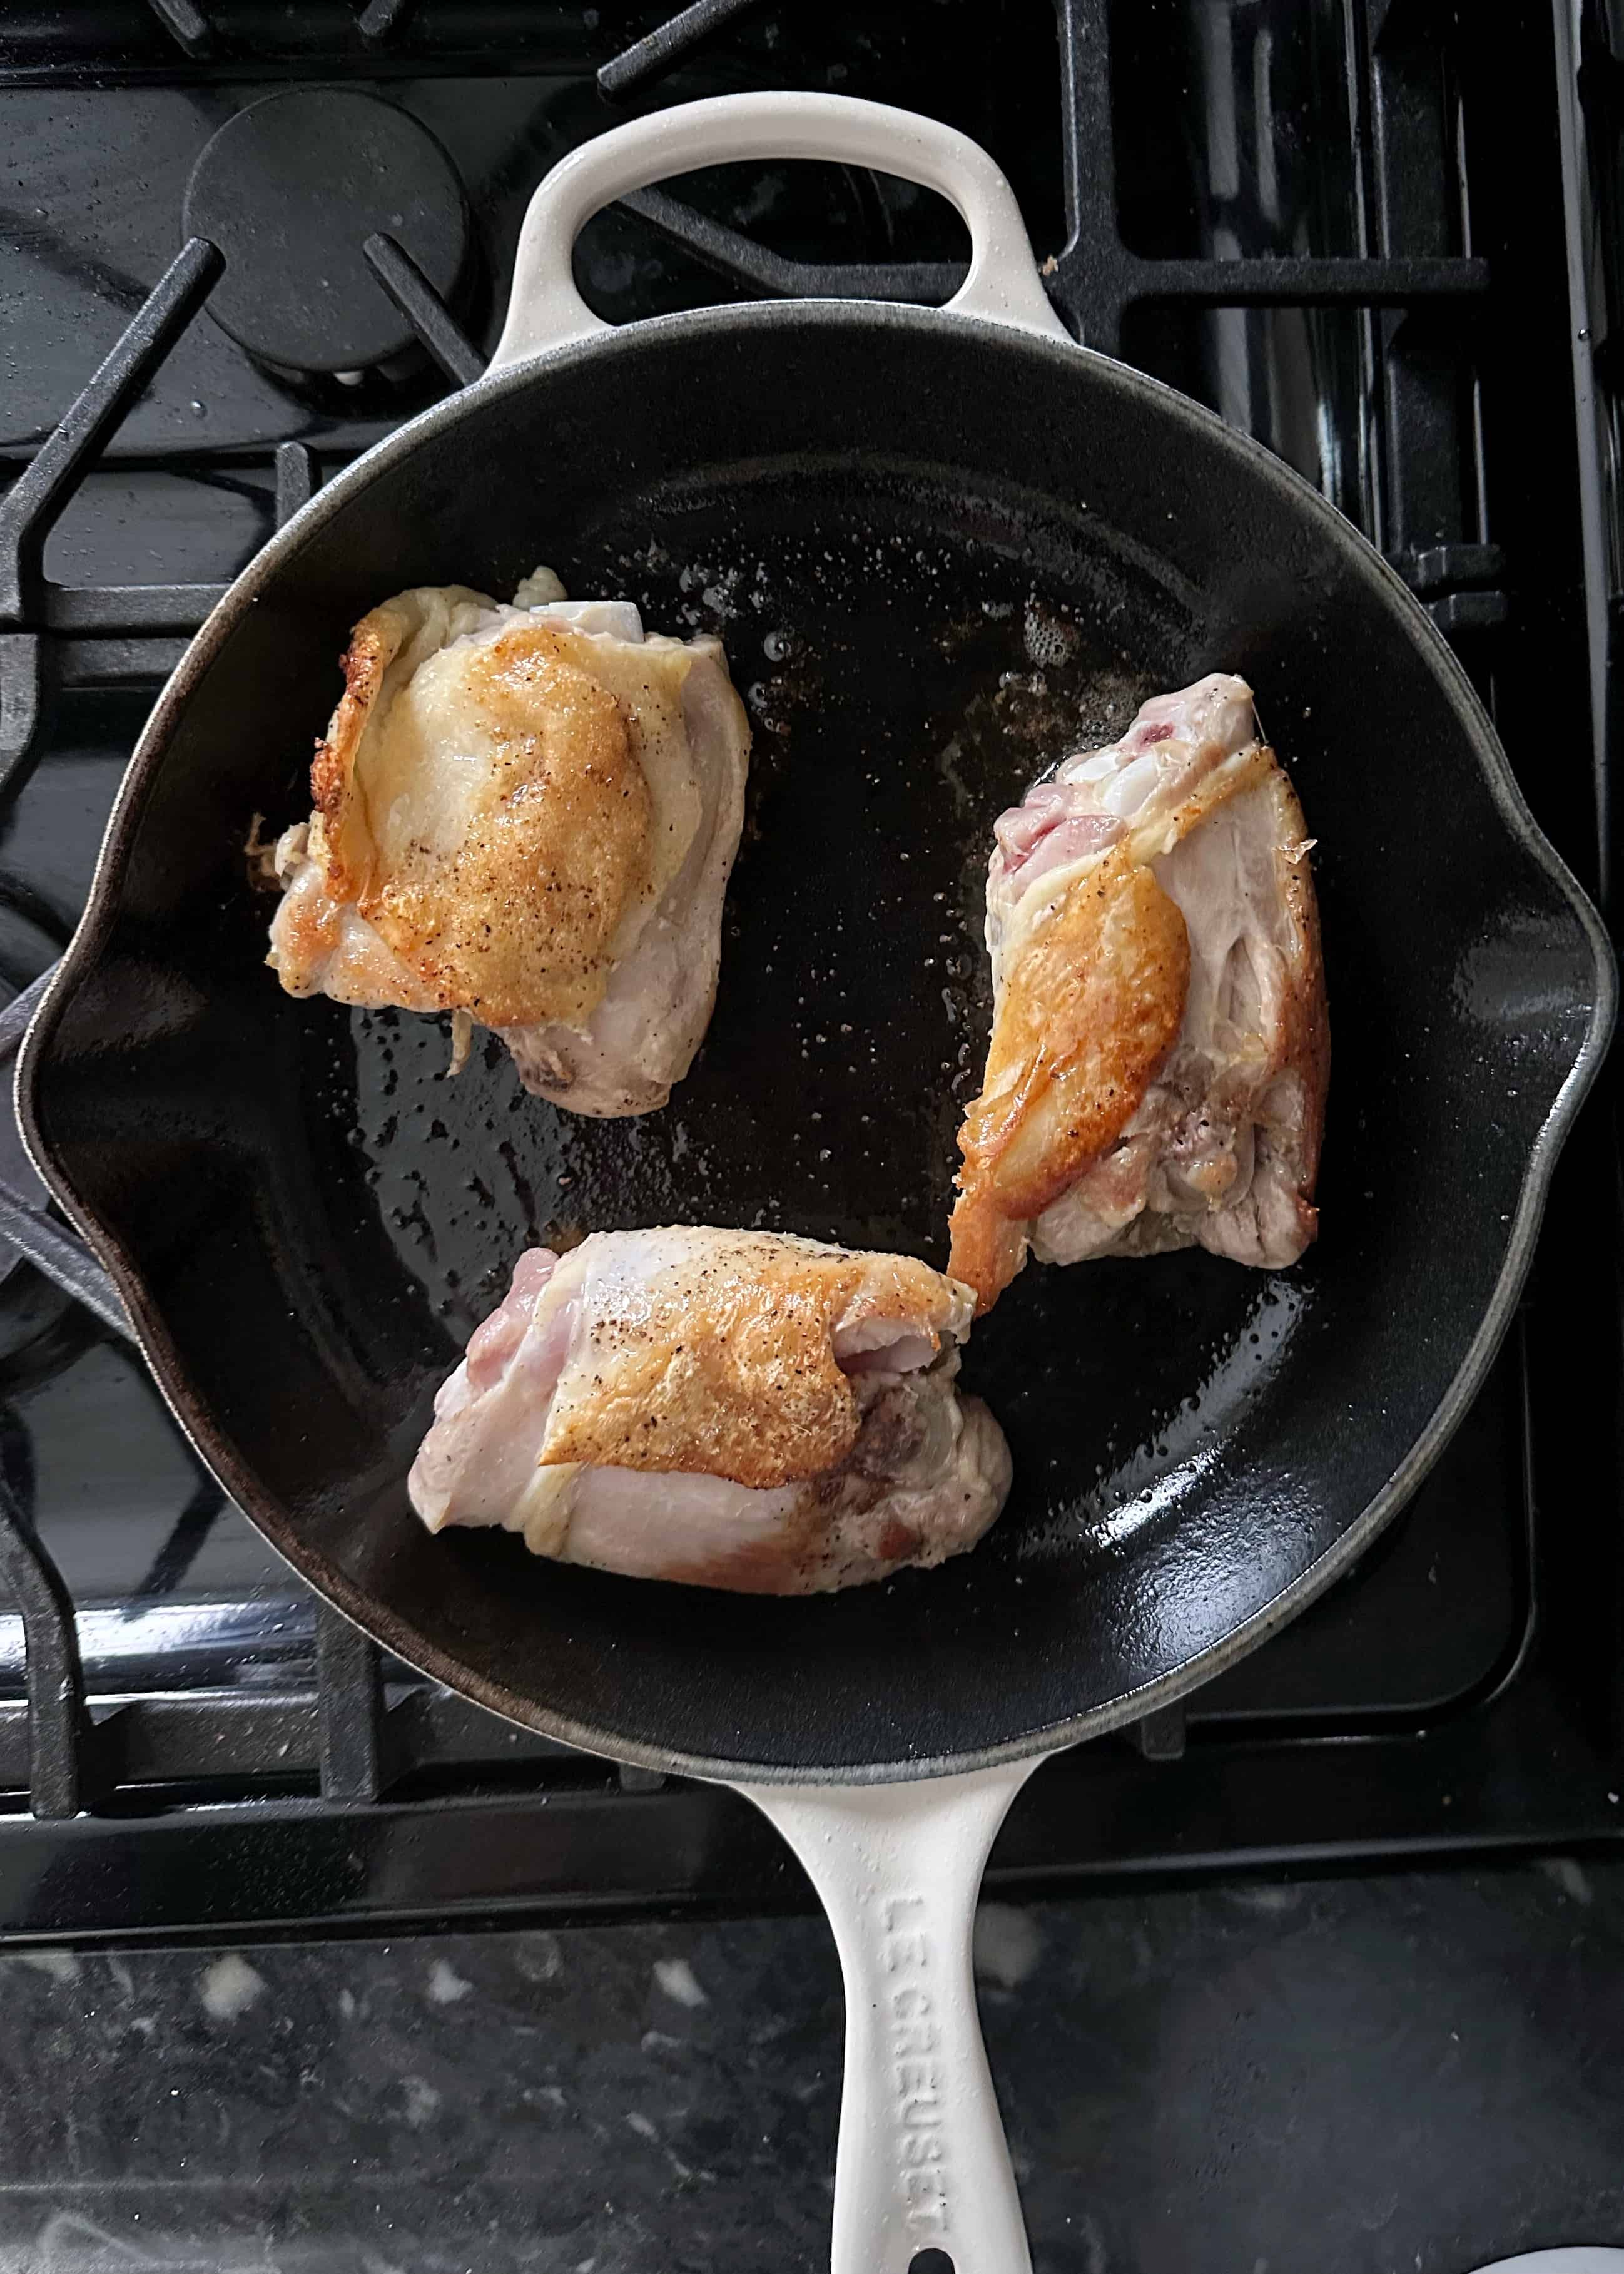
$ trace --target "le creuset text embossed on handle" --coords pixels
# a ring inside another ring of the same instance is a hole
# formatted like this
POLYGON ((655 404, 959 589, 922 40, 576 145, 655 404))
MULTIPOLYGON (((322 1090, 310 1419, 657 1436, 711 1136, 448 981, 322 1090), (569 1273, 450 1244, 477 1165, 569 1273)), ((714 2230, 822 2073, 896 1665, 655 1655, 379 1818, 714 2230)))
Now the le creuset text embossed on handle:
POLYGON ((832 2274, 905 2274, 919 2252, 941 2249, 959 2274, 1030 2274, 1024 2222, 980 2031, 970 1950, 977 1894, 991 1842, 1014 1796, 1037 1763, 1031 1759, 957 1776, 895 1786, 740 1787, 768 1815, 797 1854, 827 1909, 834 1931, 846 1988, 846 2034, 833 2221, 832 2274))
POLYGON ((791 91, 767 91, 701 100, 629 122, 578 147, 551 170, 534 194, 521 232, 508 319, 490 367, 493 372, 529 359, 554 346, 610 328, 584 305, 573 282, 571 255, 575 237, 592 215, 628 192, 699 167, 729 162, 800 159, 868 166, 938 192, 957 207, 971 233, 971 257, 966 280, 943 312, 974 315, 1069 342, 1070 335, 1050 305, 1037 271, 1018 204, 1003 175, 979 145, 938 122, 884 106, 847 98, 791 91))

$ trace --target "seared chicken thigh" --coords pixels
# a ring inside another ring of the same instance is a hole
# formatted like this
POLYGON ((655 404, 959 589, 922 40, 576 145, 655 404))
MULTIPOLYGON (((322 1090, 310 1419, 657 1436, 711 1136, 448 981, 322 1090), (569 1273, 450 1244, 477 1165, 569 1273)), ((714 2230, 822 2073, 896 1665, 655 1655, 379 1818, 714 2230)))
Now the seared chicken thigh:
POLYGON ((1219 674, 1146 704, 1117 744, 1072 757, 997 822, 987 894, 987 933, 996 996, 984 1088, 966 1113, 949 1268, 988 1307, 1032 1254, 1064 1264, 1109 1254, 1142 1254, 1196 1243, 1242 1262, 1276 1267, 1296 1262, 1317 1231, 1313 1198, 1328 1077, 1329 1033, 1308 839, 1299 802, 1271 749, 1259 740, 1247 682, 1219 674))
POLYGON ((272 925, 270 961, 287 991, 366 1006, 450 1012, 501 1034, 526 1088, 580 1113, 626 1116, 660 1107, 689 1065, 711 1014, 718 974, 722 899, 741 832, 749 732, 718 642, 645 636, 636 607, 619 602, 567 603, 551 574, 540 570, 508 606, 462 587, 417 588, 383 604, 357 625, 343 666, 347 688, 312 767, 312 817, 281 837, 273 862, 284 894, 272 925))
POLYGON ((970 1291, 917 1261, 763 1233, 672 1227, 592 1236, 564 1256, 537 1248, 520 1257, 508 1296, 472 1337, 464 1359, 438 1392, 434 1419, 410 1473, 411 1502, 431 1531, 457 1524, 519 1532, 533 1552, 616 1572, 763 1593, 801 1594, 877 1579, 906 1565, 930 1566, 975 1544, 1000 1511, 1011 1480, 1009 1452, 998 1425, 980 1400, 960 1398, 954 1382, 974 1305, 970 1291))

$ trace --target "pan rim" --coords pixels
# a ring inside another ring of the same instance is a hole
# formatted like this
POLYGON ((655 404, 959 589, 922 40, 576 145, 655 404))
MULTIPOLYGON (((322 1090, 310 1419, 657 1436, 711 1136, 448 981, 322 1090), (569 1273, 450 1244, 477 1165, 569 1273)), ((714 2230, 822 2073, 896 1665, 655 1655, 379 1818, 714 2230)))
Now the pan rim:
POLYGON ((1618 981, 1612 945, 1596 909, 1534 819, 1487 713, 1447 641, 1383 556, 1320 493, 1272 453, 1176 389, 1096 351, 987 321, 891 303, 797 301, 685 312, 579 339, 475 382, 405 424, 327 482, 258 553, 211 611, 160 693, 135 746, 108 820, 84 912, 19 1049, 14 1079, 15 1107, 26 1150, 51 1193, 107 1269, 130 1312, 139 1350, 182 1432, 262 1535, 302 1580, 404 1660, 504 1718, 572 1746, 640 1766, 724 1782, 881 1784, 971 1770, 1064 1749, 1169 1705, 1237 1661, 1304 1609, 1360 1555, 1431 1470, 1479 1386, 1506 1333, 1530 1265, 1556 1159, 1599 1067, 1616 1022, 1618 981), (403 1623, 380 1620, 368 1594, 300 1540, 286 1512, 237 1462, 190 1383, 186 1367, 119 1236, 91 1212, 56 1160, 35 1111, 35 1086, 69 999, 100 962, 117 920, 124 868, 147 796, 193 685, 269 581, 353 494, 472 411, 579 361, 646 351, 673 337, 793 327, 966 331, 1004 351, 1040 358, 1149 403, 1156 415, 1181 420, 1282 492, 1383 584, 1402 621, 1451 697, 1504 825, 1563 898, 1589 950, 1596 985, 1584 1034, 1530 1150, 1494 1288, 1453 1379, 1386 1486, 1307 1570, 1226 1636, 1153 1682, 1038 1730, 972 1751, 814 1767, 676 1752, 573 1720, 480 1676, 403 1623))

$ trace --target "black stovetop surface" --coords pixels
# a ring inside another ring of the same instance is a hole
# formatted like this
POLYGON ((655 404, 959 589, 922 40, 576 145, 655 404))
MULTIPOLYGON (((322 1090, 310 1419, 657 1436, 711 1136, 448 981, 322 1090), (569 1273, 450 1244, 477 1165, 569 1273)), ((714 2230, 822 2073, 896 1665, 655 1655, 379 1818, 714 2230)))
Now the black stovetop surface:
MULTIPOLYGON (((557 156, 635 109, 755 86, 829 87, 933 112, 981 140, 1013 182, 1061 311, 1079 334, 1197 395, 1278 449, 1368 531, 1431 606, 1493 712, 1526 795, 1580 879, 1596 890, 1605 862, 1591 731, 1553 25, 1541 0, 1511 0, 1489 43, 1449 8, 1402 0, 942 0, 931 7, 713 6, 714 29, 662 60, 659 11, 453 4, 209 7, 12 10, 0 26, 0 145, 11 159, 0 232, 0 982, 19 996, 60 953, 85 898, 106 813, 147 705, 213 598, 309 488, 475 368, 493 344, 524 201, 557 156), (400 162, 384 188, 337 180, 313 234, 256 235, 255 134, 306 134, 319 169, 383 104, 400 162), (21 478, 109 354, 131 398, 38 513, 21 478), (357 235, 380 230, 440 275, 438 297, 407 274, 400 314, 357 235), (266 344, 300 344, 287 308, 332 312, 323 370, 282 364, 266 344), (207 218, 227 255, 169 275, 188 220, 207 218), (349 342, 392 331, 384 359, 335 370, 349 342), (136 368, 169 292, 170 337, 136 368)), ((0 1609, 0 1932, 193 1926, 780 1901, 796 1884, 763 1828, 726 1796, 616 1771, 501 1725, 378 1656, 313 1602, 198 1466, 88 1269, 48 1220, 13 1134, 0 1140, 0 1221, 17 1242, 0 1284, 0 1509, 50 1557, 75 1604, 85 1698, 41 1713, 49 1652, 34 1651, 34 1749, 21 1592, 0 1609)), ((1529 1296, 1492 1376, 1437 1470, 1356 1571, 1286 1631, 1173 1713, 1046 1769, 1018 1808, 994 1867, 1031 1881, 1250 1859, 1553 1843, 1612 1835, 1620 1781, 1615 1176, 1604 1097, 1591 1105, 1561 1167, 1529 1296)), ((939 301, 951 290, 963 231, 938 200, 848 169, 762 166, 696 174, 599 216, 577 254, 586 297, 614 320, 769 290, 842 289, 939 301)))
MULTIPOLYGON (((261 1946, 0 1954, 9 2029, 0 2038, 0 2256, 41 2274, 825 2274, 841 2073, 841 1991, 834 1948, 821 1918, 683 1919, 261 1946)), ((1624 1864, 1560 1856, 1470 1869, 1237 1881, 981 1907, 974 1944, 980 2010, 1038 2274, 1457 2274, 1544 2247, 1624 2244, 1624 2185, 1619 2168, 1624 1864)))

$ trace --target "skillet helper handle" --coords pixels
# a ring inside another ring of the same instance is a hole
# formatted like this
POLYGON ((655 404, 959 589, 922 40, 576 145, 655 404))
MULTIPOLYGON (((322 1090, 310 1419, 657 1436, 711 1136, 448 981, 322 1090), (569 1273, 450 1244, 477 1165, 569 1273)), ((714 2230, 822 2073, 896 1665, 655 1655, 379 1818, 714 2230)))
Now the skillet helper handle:
POLYGON ((850 98, 793 91, 763 91, 697 101, 640 117, 600 135, 564 157, 534 192, 520 236, 508 315, 489 369, 502 370, 570 341, 613 329, 584 305, 573 282, 571 255, 577 233, 595 213, 628 192, 697 168, 731 162, 802 159, 870 167, 938 192, 957 207, 971 232, 971 257, 967 279, 943 312, 975 316, 1069 342, 1071 337, 1048 302, 1015 198, 1002 173, 979 145, 934 119, 850 98))
POLYGON ((970 1945, 978 1890, 991 1842, 1014 1796, 1036 1764, 1028 1760, 952 1777, 880 1787, 739 1787, 773 1821, 806 1869, 831 1917, 846 1984, 846 2031, 833 2218, 831 2274, 906 2274, 920 2252, 944 2251, 957 2274, 1031 2274, 1024 2223, 979 2026, 970 1945))

